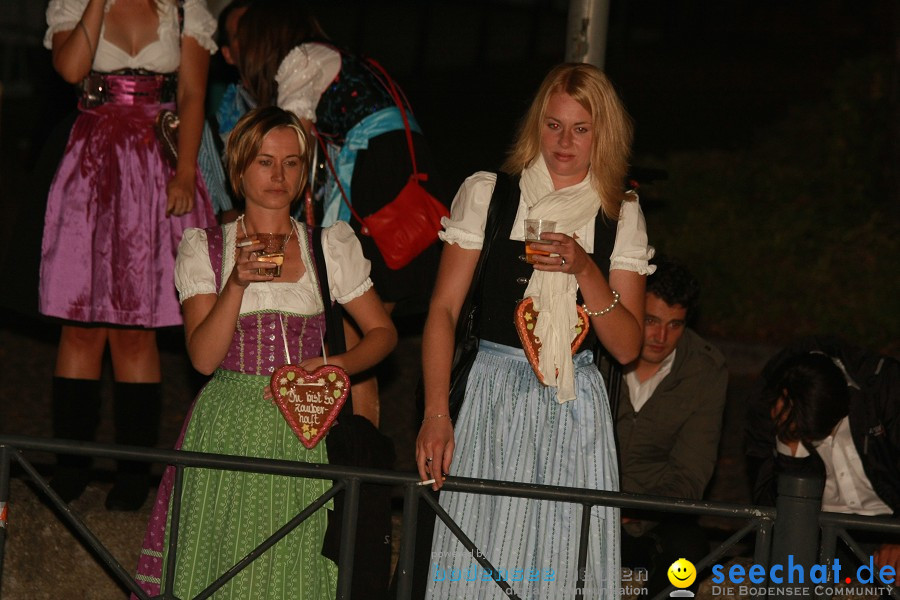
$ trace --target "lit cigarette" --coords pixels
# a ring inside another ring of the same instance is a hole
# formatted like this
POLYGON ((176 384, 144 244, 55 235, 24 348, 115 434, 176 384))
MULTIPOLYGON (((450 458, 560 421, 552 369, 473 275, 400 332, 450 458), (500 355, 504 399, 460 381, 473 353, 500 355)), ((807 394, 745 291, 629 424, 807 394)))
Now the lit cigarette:
POLYGON ((246 240, 240 242, 236 244, 236 247, 240 248, 247 247, 256 243, 258 242, 255 240, 246 240))
POLYGON ((436 479, 428 479, 430 480, 421 481, 417 483, 418 486, 422 486, 429 485, 436 483, 436 479))

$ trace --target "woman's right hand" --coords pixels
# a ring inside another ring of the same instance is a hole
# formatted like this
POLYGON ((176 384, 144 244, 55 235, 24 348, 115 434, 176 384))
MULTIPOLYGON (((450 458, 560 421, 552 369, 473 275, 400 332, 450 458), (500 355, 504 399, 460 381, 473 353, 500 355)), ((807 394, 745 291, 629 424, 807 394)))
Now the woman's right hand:
POLYGON ((422 480, 435 479, 432 489, 436 491, 440 489, 449 472, 455 446, 453 427, 449 416, 442 416, 437 418, 426 418, 423 422, 416 443, 416 461, 419 474, 422 480))
POLYGON ((195 175, 181 175, 177 173, 168 183, 166 188, 167 200, 166 216, 179 216, 187 214, 193 210, 194 206, 195 191, 194 180, 195 175))
MULTIPOLYGON (((244 247, 238 247, 235 260, 235 264, 229 279, 233 283, 242 288, 246 288, 251 282, 261 282, 270 281, 274 278, 272 274, 259 274, 258 269, 275 269, 275 263, 259 261, 256 253, 266 247, 262 242, 257 241, 244 247)), ((253 240, 250 238, 245 238, 242 240, 238 239, 238 244, 245 243, 253 240)))

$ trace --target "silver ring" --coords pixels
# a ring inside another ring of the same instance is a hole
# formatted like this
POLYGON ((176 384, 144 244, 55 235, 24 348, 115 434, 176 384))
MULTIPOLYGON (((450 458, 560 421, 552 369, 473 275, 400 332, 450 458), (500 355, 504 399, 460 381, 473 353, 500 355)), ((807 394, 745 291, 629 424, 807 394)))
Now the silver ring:
POLYGON ((565 258, 561 256, 560 255, 561 262, 561 266, 567 264, 567 262, 565 258))
POLYGON ((425 461, 431 463, 433 459, 430 457, 426 457, 425 461))

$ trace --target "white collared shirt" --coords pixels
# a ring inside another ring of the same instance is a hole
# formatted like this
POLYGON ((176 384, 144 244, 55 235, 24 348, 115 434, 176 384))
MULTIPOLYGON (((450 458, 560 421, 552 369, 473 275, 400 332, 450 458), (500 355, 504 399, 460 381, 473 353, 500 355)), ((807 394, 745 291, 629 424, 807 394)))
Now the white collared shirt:
MULTIPOLYGON (((821 509, 825 511, 865 515, 878 515, 891 514, 892 510, 879 498, 866 474, 852 437, 848 417, 844 417, 838 424, 832 434, 820 441, 813 444, 824 463, 826 471, 826 480, 821 509)), ((791 449, 776 438, 776 448, 780 454, 791 455, 791 449)), ((808 450, 799 443, 795 457, 800 458, 809 456, 808 450)))
POLYGON ((653 394, 655 390, 662 381, 671 371, 676 353, 674 349, 660 364, 660 366, 656 373, 643 382, 640 382, 634 370, 627 372, 624 376, 629 392, 630 401, 635 412, 639 412, 653 394))

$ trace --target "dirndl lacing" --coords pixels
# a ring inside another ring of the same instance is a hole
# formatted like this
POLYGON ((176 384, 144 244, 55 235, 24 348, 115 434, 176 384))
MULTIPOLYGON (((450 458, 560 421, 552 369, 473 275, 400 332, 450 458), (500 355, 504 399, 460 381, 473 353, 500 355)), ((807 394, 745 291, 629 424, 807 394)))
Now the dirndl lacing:
POLYGON ((80 104, 81 108, 92 108, 108 103, 127 105, 160 104, 174 102, 177 89, 177 77, 175 73, 161 74, 148 71, 128 69, 109 73, 91 72, 80 84, 81 95, 80 104))

